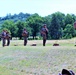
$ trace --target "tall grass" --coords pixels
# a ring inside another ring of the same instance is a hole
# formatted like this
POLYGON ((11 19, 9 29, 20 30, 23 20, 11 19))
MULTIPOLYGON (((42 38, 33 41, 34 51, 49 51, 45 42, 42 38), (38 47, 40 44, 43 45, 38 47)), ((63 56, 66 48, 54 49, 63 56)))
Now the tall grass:
POLYGON ((23 46, 23 40, 18 40, 14 41, 11 41, 11 42, 10 46, 2 47, 0 43, 0 75, 51 75, 53 74, 57 75, 63 68, 75 70, 73 71, 76 72, 76 57, 75 59, 76 55, 75 53, 76 51, 76 47, 74 46, 75 44, 73 40, 57 40, 59 41, 52 40, 49 41, 48 39, 46 46, 44 48, 42 45, 42 40, 36 41, 37 40, 28 41, 28 42, 27 46, 23 46), (60 46, 53 46, 54 43, 59 43, 60 46), (30 45, 34 43, 38 44, 36 45, 38 46, 32 46, 30 45), (14 45, 17 44, 16 46, 14 45))

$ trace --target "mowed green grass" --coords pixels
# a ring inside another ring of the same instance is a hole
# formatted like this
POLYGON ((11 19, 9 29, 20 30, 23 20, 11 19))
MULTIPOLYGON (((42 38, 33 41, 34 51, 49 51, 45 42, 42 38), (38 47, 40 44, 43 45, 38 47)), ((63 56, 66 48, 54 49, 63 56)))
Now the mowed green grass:
POLYGON ((9 47, 5 46, 7 47, 3 47, 1 46, 2 42, 0 44, 0 75, 56 75, 60 72, 62 72, 60 71, 64 68, 71 70, 70 69, 74 71, 75 73, 76 71, 76 46, 74 46, 75 44, 75 39, 72 39, 68 40, 57 40, 59 41, 53 40, 47 40, 46 46, 44 48, 42 45, 42 40, 38 40, 28 41, 28 42, 27 46, 23 46, 23 40, 15 40, 11 41, 11 43, 9 47), (58 43, 60 45, 58 46, 53 46, 54 43, 58 43), (37 44, 37 46, 30 46, 33 44, 37 44))

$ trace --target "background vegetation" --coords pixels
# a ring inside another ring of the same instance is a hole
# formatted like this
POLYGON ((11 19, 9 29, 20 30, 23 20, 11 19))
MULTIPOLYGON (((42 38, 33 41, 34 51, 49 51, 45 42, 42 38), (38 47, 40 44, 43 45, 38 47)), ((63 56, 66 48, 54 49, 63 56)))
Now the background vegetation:
POLYGON ((37 39, 36 38, 39 37, 38 39, 40 39, 40 34, 40 30, 43 25, 44 24, 46 23, 49 30, 48 37, 48 39, 68 39, 72 38, 76 36, 76 30, 74 28, 74 26, 73 26, 76 19, 76 16, 73 14, 68 14, 66 15, 60 12, 57 12, 47 16, 43 17, 39 16, 37 13, 33 14, 29 14, 27 13, 25 14, 21 12, 22 13, 12 15, 10 14, 9 14, 4 17, 0 17, 0 31, 1 33, 3 29, 7 29, 11 34, 12 37, 19 37, 17 38, 22 39, 22 34, 21 36, 24 27, 25 28, 28 30, 29 34, 30 37, 31 35, 33 39, 37 39))

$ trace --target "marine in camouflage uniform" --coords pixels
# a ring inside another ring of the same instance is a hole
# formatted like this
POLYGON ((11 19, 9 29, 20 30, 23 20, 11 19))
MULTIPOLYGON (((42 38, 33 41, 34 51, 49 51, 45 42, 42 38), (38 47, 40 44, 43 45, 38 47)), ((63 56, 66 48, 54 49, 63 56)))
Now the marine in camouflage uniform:
POLYGON ((10 44, 10 39, 11 37, 8 31, 7 30, 6 34, 7 46, 11 45, 10 44))
POLYGON ((24 46, 28 45, 27 44, 27 41, 28 33, 26 29, 24 27, 23 33, 22 31, 22 35, 24 39, 24 46))
POLYGON ((2 35, 1 33, 2 41, 2 46, 4 47, 6 43, 6 30, 3 30, 2 35))
POLYGON ((47 26, 46 28, 46 24, 45 23, 41 30, 41 35, 43 38, 43 46, 45 46, 47 37, 48 31, 47 26))

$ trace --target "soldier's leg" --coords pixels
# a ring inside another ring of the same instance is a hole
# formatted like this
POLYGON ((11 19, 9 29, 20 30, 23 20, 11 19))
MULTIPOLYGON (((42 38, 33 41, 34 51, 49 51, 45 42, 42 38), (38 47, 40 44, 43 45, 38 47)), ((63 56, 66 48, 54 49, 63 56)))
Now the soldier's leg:
POLYGON ((43 45, 44 47, 46 43, 46 39, 43 39, 43 45))
POLYGON ((46 36, 43 36, 43 46, 45 46, 46 42, 46 36))
POLYGON ((8 47, 10 43, 10 39, 7 39, 7 45, 8 47))
POLYGON ((24 39, 24 47, 25 45, 25 37, 24 39))
POLYGON ((2 45, 4 48, 6 40, 6 39, 3 38, 2 41, 2 45))
POLYGON ((25 38, 24 41, 24 46, 28 45, 27 44, 27 38, 25 38))

